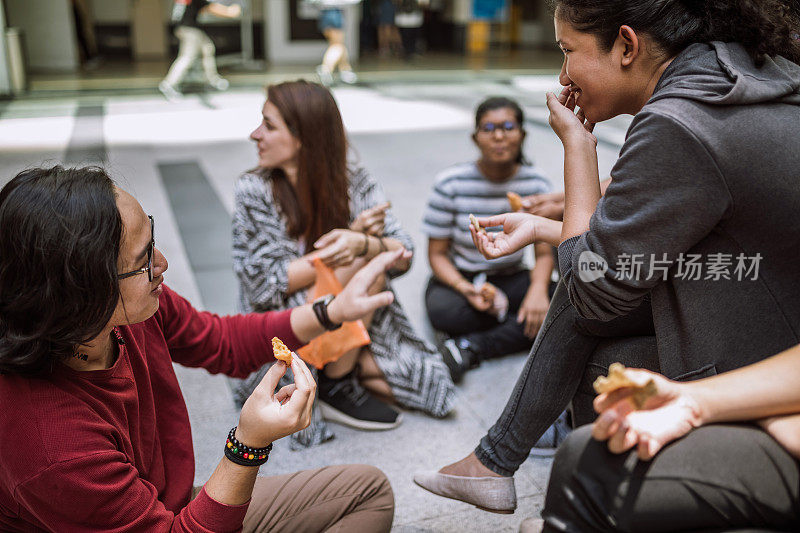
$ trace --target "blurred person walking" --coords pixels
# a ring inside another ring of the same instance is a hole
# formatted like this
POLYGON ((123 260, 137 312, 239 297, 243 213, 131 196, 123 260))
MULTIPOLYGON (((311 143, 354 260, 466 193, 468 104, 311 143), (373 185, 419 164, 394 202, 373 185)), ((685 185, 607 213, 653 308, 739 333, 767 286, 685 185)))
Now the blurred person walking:
POLYGON ((216 90, 225 91, 229 86, 229 82, 220 76, 217 70, 215 55, 216 49, 210 37, 199 27, 198 17, 201 13, 205 13, 224 18, 238 18, 241 13, 241 8, 237 3, 229 6, 207 0, 175 0, 172 15, 173 22, 178 23, 174 33, 179 40, 179 52, 166 77, 160 83, 158 87, 161 92, 167 99, 172 100, 181 96, 179 86, 198 56, 202 56, 202 65, 207 82, 216 90))
POLYGON ((424 15, 423 8, 429 5, 429 0, 395 0, 397 4, 395 19, 395 25, 399 31, 402 43, 403 51, 403 60, 409 61, 419 54, 418 45, 419 38, 424 21, 424 15))
POLYGON ((359 80, 349 61, 349 54, 345 43, 346 35, 344 29, 344 19, 343 8, 350 5, 358 4, 362 0, 314 0, 311 2, 320 8, 320 14, 318 20, 318 29, 324 36, 328 44, 321 63, 316 69, 320 82, 325 86, 331 86, 334 81, 333 75, 338 70, 341 81, 347 84, 354 84, 359 80))
POLYGON ((387 57, 393 54, 401 48, 401 38, 395 23, 396 10, 395 9, 394 0, 378 0, 378 4, 376 10, 376 20, 378 36, 378 48, 379 56, 383 57, 387 57))

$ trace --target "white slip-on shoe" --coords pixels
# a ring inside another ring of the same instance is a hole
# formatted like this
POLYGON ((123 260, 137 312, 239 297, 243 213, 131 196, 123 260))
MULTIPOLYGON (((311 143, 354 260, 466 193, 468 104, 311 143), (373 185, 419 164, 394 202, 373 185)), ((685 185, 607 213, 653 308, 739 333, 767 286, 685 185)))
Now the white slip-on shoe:
POLYGON ((414 482, 421 487, 440 496, 466 502, 486 511, 503 514, 512 514, 518 505, 513 477, 471 477, 450 475, 432 471, 416 473, 413 478, 414 482))

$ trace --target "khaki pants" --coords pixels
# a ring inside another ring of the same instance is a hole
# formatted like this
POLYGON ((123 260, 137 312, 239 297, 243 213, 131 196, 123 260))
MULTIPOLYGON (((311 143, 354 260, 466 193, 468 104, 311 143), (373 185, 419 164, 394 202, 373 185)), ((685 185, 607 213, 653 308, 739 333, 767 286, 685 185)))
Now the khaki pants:
POLYGON ((394 495, 385 474, 375 467, 367 465, 338 465, 275 476, 257 478, 248 510, 243 525, 243 532, 297 533, 340 532, 376 533, 390 531, 394 513, 394 495))

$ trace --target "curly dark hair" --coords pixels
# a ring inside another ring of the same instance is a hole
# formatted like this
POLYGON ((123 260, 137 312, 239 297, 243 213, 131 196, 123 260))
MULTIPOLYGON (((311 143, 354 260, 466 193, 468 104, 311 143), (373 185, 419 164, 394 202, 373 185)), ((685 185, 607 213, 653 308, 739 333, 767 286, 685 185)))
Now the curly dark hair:
POLYGON ((47 375, 56 359, 72 356, 77 346, 97 336, 110 320, 119 298, 117 265, 122 233, 122 220, 117 207, 114 183, 104 170, 98 167, 70 168, 55 166, 51 168, 33 168, 19 173, 0 192, 0 373, 30 376, 47 375))
MULTIPOLYGON (((510 98, 501 96, 494 96, 483 100, 478 106, 475 113, 475 126, 476 130, 480 127, 480 123, 484 115, 489 112, 499 109, 509 109, 513 111, 516 120, 524 134, 525 131, 525 120, 524 113, 518 102, 510 98)), ((515 163, 524 165, 529 164, 529 160, 524 155, 522 145, 515 163)))
POLYGON ((668 57, 673 57, 692 43, 718 41, 740 43, 747 49, 757 66, 762 66, 767 57, 781 56, 800 65, 800 41, 797 37, 800 20, 796 4, 788 0, 550 0, 551 8, 559 18, 575 26, 578 30, 595 34, 602 49, 610 51, 622 25, 630 25, 635 31, 647 33, 668 57))

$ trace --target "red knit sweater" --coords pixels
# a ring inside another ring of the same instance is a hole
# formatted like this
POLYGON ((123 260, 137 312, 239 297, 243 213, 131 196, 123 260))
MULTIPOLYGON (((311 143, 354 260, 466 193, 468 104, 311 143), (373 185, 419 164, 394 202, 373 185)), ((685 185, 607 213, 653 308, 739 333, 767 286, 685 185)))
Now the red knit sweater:
POLYGON ((301 346, 290 327, 290 311, 223 317, 195 310, 188 302, 165 286, 157 313, 145 322, 116 329, 120 351, 114 366, 106 370, 78 372, 58 362, 52 375, 39 379, 0 375, 0 530, 5 531, 222 531, 239 531, 248 505, 228 506, 211 499, 204 490, 190 503, 194 472, 194 458, 188 414, 171 362, 241 378, 273 359, 270 340, 274 335, 283 339, 291 350, 301 346))

